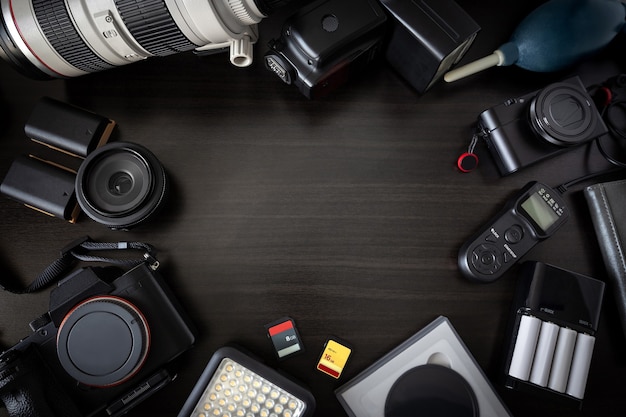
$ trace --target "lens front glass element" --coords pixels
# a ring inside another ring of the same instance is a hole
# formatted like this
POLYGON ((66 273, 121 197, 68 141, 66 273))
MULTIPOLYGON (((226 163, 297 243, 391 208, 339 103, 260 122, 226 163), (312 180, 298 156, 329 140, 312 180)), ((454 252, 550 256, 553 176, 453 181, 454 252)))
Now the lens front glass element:
POLYGON ((152 181, 152 174, 145 160, 135 153, 117 151, 104 154, 94 162, 93 167, 87 175, 85 193, 93 208, 99 212, 110 216, 123 215, 139 208, 150 193, 152 181))

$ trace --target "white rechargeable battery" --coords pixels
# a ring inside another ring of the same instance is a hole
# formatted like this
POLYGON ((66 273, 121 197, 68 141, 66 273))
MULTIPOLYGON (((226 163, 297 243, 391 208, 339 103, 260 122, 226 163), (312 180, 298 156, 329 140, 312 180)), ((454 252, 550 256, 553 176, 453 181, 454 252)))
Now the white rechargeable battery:
POLYGON ((548 322, 542 322, 538 342, 533 361, 530 377, 530 382, 543 387, 547 385, 550 372, 552 366, 552 362, 556 346, 557 339, 560 327, 555 324, 548 322))
POLYGON ((576 344, 577 332, 571 329, 562 327, 559 331, 553 362, 548 384, 548 387, 553 390, 561 393, 565 393, 572 361, 575 344, 576 344))
POLYGON ((583 399, 594 346, 595 342, 595 337, 583 333, 579 333, 576 340, 570 373, 567 385, 566 393, 578 399, 583 399))
POLYGON ((526 315, 522 315, 520 319, 520 324, 516 339, 510 366, 509 369, 509 375, 516 378, 524 381, 528 380, 530 373, 537 344, 539 333, 541 326, 541 321, 535 317, 526 315))

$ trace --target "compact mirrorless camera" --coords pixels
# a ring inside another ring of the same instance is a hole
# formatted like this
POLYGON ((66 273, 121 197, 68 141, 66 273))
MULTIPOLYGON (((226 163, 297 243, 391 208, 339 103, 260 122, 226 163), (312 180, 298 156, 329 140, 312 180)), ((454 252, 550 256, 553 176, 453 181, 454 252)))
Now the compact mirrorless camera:
POLYGON ((524 167, 548 158, 595 139, 607 133, 607 128, 592 99, 586 90, 579 77, 573 77, 564 81, 551 84, 541 90, 516 98, 510 99, 481 113, 478 120, 478 134, 483 136, 502 176, 510 174, 524 167))
POLYGON ((29 324, 34 332, 0 355, 0 397, 11 416, 26 417, 122 415, 173 379, 167 366, 171 361, 191 347, 195 340, 195 329, 181 307, 160 276, 145 262, 121 275, 119 269, 110 267, 83 268, 69 275, 51 292, 49 311, 29 324))

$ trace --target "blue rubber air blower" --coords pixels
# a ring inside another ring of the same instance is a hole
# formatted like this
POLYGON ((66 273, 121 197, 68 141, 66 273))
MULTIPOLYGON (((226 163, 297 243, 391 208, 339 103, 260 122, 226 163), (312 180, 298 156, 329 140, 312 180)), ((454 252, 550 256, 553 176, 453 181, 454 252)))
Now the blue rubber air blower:
POLYGON ((606 46, 622 31, 626 32, 626 4, 618 0, 549 0, 530 13, 517 27, 508 41, 502 45, 492 54, 451 71, 444 76, 445 81, 451 82, 494 66, 502 66, 515 65, 524 69, 537 72, 547 72, 558 71, 594 54, 606 46))

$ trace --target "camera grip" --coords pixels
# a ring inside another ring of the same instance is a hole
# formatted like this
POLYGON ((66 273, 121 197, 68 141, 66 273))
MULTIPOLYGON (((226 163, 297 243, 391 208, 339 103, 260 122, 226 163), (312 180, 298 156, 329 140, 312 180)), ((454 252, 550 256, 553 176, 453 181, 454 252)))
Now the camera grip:
POLYGON ((63 390, 48 367, 43 361, 36 347, 31 345, 25 351, 16 353, 16 355, 5 361, 0 369, 0 399, 3 403, 9 415, 13 417, 52 417, 56 416, 77 417, 82 416, 73 402, 63 390))

